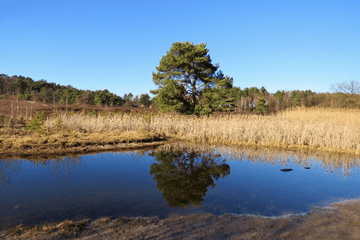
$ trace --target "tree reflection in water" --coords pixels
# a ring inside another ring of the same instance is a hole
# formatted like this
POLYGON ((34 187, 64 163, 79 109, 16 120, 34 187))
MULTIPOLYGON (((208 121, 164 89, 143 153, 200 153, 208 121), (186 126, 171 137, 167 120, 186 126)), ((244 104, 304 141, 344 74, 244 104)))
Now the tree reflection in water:
POLYGON ((7 183, 7 184, 11 183, 11 175, 14 173, 21 171, 20 162, 21 161, 15 160, 1 160, 0 158, 0 185, 3 184, 7 183))
POLYGON ((169 206, 174 207, 187 207, 191 204, 197 207, 200 207, 203 201, 209 186, 213 188, 215 187, 214 180, 218 180, 221 176, 223 178, 230 174, 230 166, 227 164, 214 161, 218 157, 211 153, 201 153, 193 150, 172 148, 167 151, 163 150, 155 150, 150 153, 150 156, 155 156, 160 163, 156 163, 152 164, 150 173, 155 175, 153 179, 157 181, 157 188, 163 192, 163 196, 166 200, 169 206))

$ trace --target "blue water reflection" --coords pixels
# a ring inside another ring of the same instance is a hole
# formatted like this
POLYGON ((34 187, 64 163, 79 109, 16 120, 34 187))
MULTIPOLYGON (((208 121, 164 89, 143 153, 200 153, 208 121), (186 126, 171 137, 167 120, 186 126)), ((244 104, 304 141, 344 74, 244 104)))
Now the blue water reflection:
POLYGON ((102 216, 158 216, 162 218, 173 215, 206 212, 215 214, 236 213, 256 214, 271 216, 308 211, 314 205, 321 206, 346 198, 358 198, 360 182, 358 163, 360 159, 352 158, 346 160, 326 163, 310 158, 299 160, 296 155, 286 156, 286 161, 247 154, 230 156, 216 150, 204 151, 184 147, 180 150, 173 146, 169 146, 146 152, 114 153, 103 153, 43 161, 25 160, 0 160, 0 229, 20 223, 31 224, 54 220, 74 219, 86 217, 96 218, 102 216), (285 169, 291 169, 291 171, 280 171, 285 169))

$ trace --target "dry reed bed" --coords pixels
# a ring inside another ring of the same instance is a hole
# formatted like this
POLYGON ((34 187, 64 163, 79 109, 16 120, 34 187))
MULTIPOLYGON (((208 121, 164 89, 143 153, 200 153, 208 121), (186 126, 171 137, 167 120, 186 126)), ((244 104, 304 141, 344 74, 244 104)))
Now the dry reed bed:
POLYGON ((325 120, 337 123, 352 124, 360 124, 360 110, 356 109, 347 109, 327 108, 299 108, 292 110, 288 110, 278 115, 290 119, 317 120, 321 120, 319 121, 325 120))
POLYGON ((344 152, 360 154, 360 111, 356 110, 316 109, 297 109, 274 116, 242 115, 236 115, 204 116, 200 117, 192 116, 184 116, 172 114, 142 115, 127 115, 101 116, 93 117, 82 114, 76 115, 64 115, 45 121, 48 128, 56 128, 56 124, 61 120, 61 126, 66 129, 93 131, 115 130, 123 132, 130 131, 141 131, 161 133, 166 135, 172 137, 198 143, 224 144, 239 145, 250 145, 293 148, 300 147, 314 148, 334 152, 344 152))

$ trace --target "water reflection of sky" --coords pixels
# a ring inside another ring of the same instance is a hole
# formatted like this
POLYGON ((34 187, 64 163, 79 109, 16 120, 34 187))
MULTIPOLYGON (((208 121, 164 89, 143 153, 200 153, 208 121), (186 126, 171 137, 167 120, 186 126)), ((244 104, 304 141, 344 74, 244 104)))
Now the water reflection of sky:
MULTIPOLYGON (((148 153, 142 156, 134 152, 124 154, 102 153, 94 155, 86 155, 75 158, 65 158, 47 161, 7 160, 0 160, 0 228, 9 224, 27 223, 88 217, 96 218, 102 216, 155 216, 163 217, 180 214, 207 212, 216 214, 231 213, 240 213, 256 214, 272 216, 287 213, 297 213, 309 210, 312 205, 325 205, 331 202, 347 198, 357 198, 360 194, 360 180, 358 167, 346 168, 347 175, 342 174, 341 165, 337 167, 339 171, 332 173, 334 169, 330 167, 324 168, 321 162, 309 159, 306 164, 311 169, 304 169, 304 165, 294 164, 290 156, 286 164, 282 164, 278 162, 254 161, 235 159, 224 161, 225 157, 213 158, 208 155, 195 155, 195 164, 199 170, 201 165, 207 171, 212 168, 223 164, 230 166, 230 174, 225 174, 217 180, 213 178, 214 188, 209 185, 201 203, 201 207, 194 207, 191 203, 188 208, 172 207, 167 206, 169 199, 164 199, 159 180, 153 180, 155 174, 150 174, 151 165, 165 166, 166 160, 160 160, 148 153), (279 171, 284 168, 294 170, 287 172, 279 171)), ((182 184, 172 192, 179 191, 179 196, 184 197, 187 193, 186 185, 182 184)), ((168 177, 178 174, 176 169, 182 168, 178 166, 168 170, 168 177)), ((201 181, 201 172, 195 177, 189 176, 188 181, 201 181)), ((191 160, 183 158, 179 163, 191 160)), ((188 190, 193 193, 194 187, 188 190)))

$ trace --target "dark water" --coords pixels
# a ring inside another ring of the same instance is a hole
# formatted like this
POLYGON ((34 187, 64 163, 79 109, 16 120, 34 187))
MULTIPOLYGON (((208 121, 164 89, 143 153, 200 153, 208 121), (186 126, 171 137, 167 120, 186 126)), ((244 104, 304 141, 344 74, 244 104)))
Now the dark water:
POLYGON ((19 160, 0 160, 0 228, 13 226, 20 223, 33 224, 54 220, 75 219, 87 217, 96 218, 102 216, 158 216, 162 218, 178 214, 203 213, 224 214, 222 213, 253 214, 272 216, 309 211, 311 206, 323 206, 342 199, 358 198, 360 194, 359 159, 339 160, 333 164, 325 164, 317 159, 299 160, 296 155, 290 155, 284 160, 250 156, 245 154, 230 157, 215 151, 204 151, 183 147, 179 150, 175 145, 145 152, 117 153, 104 153, 80 156, 75 158, 67 157, 59 159, 43 161, 19 160))

